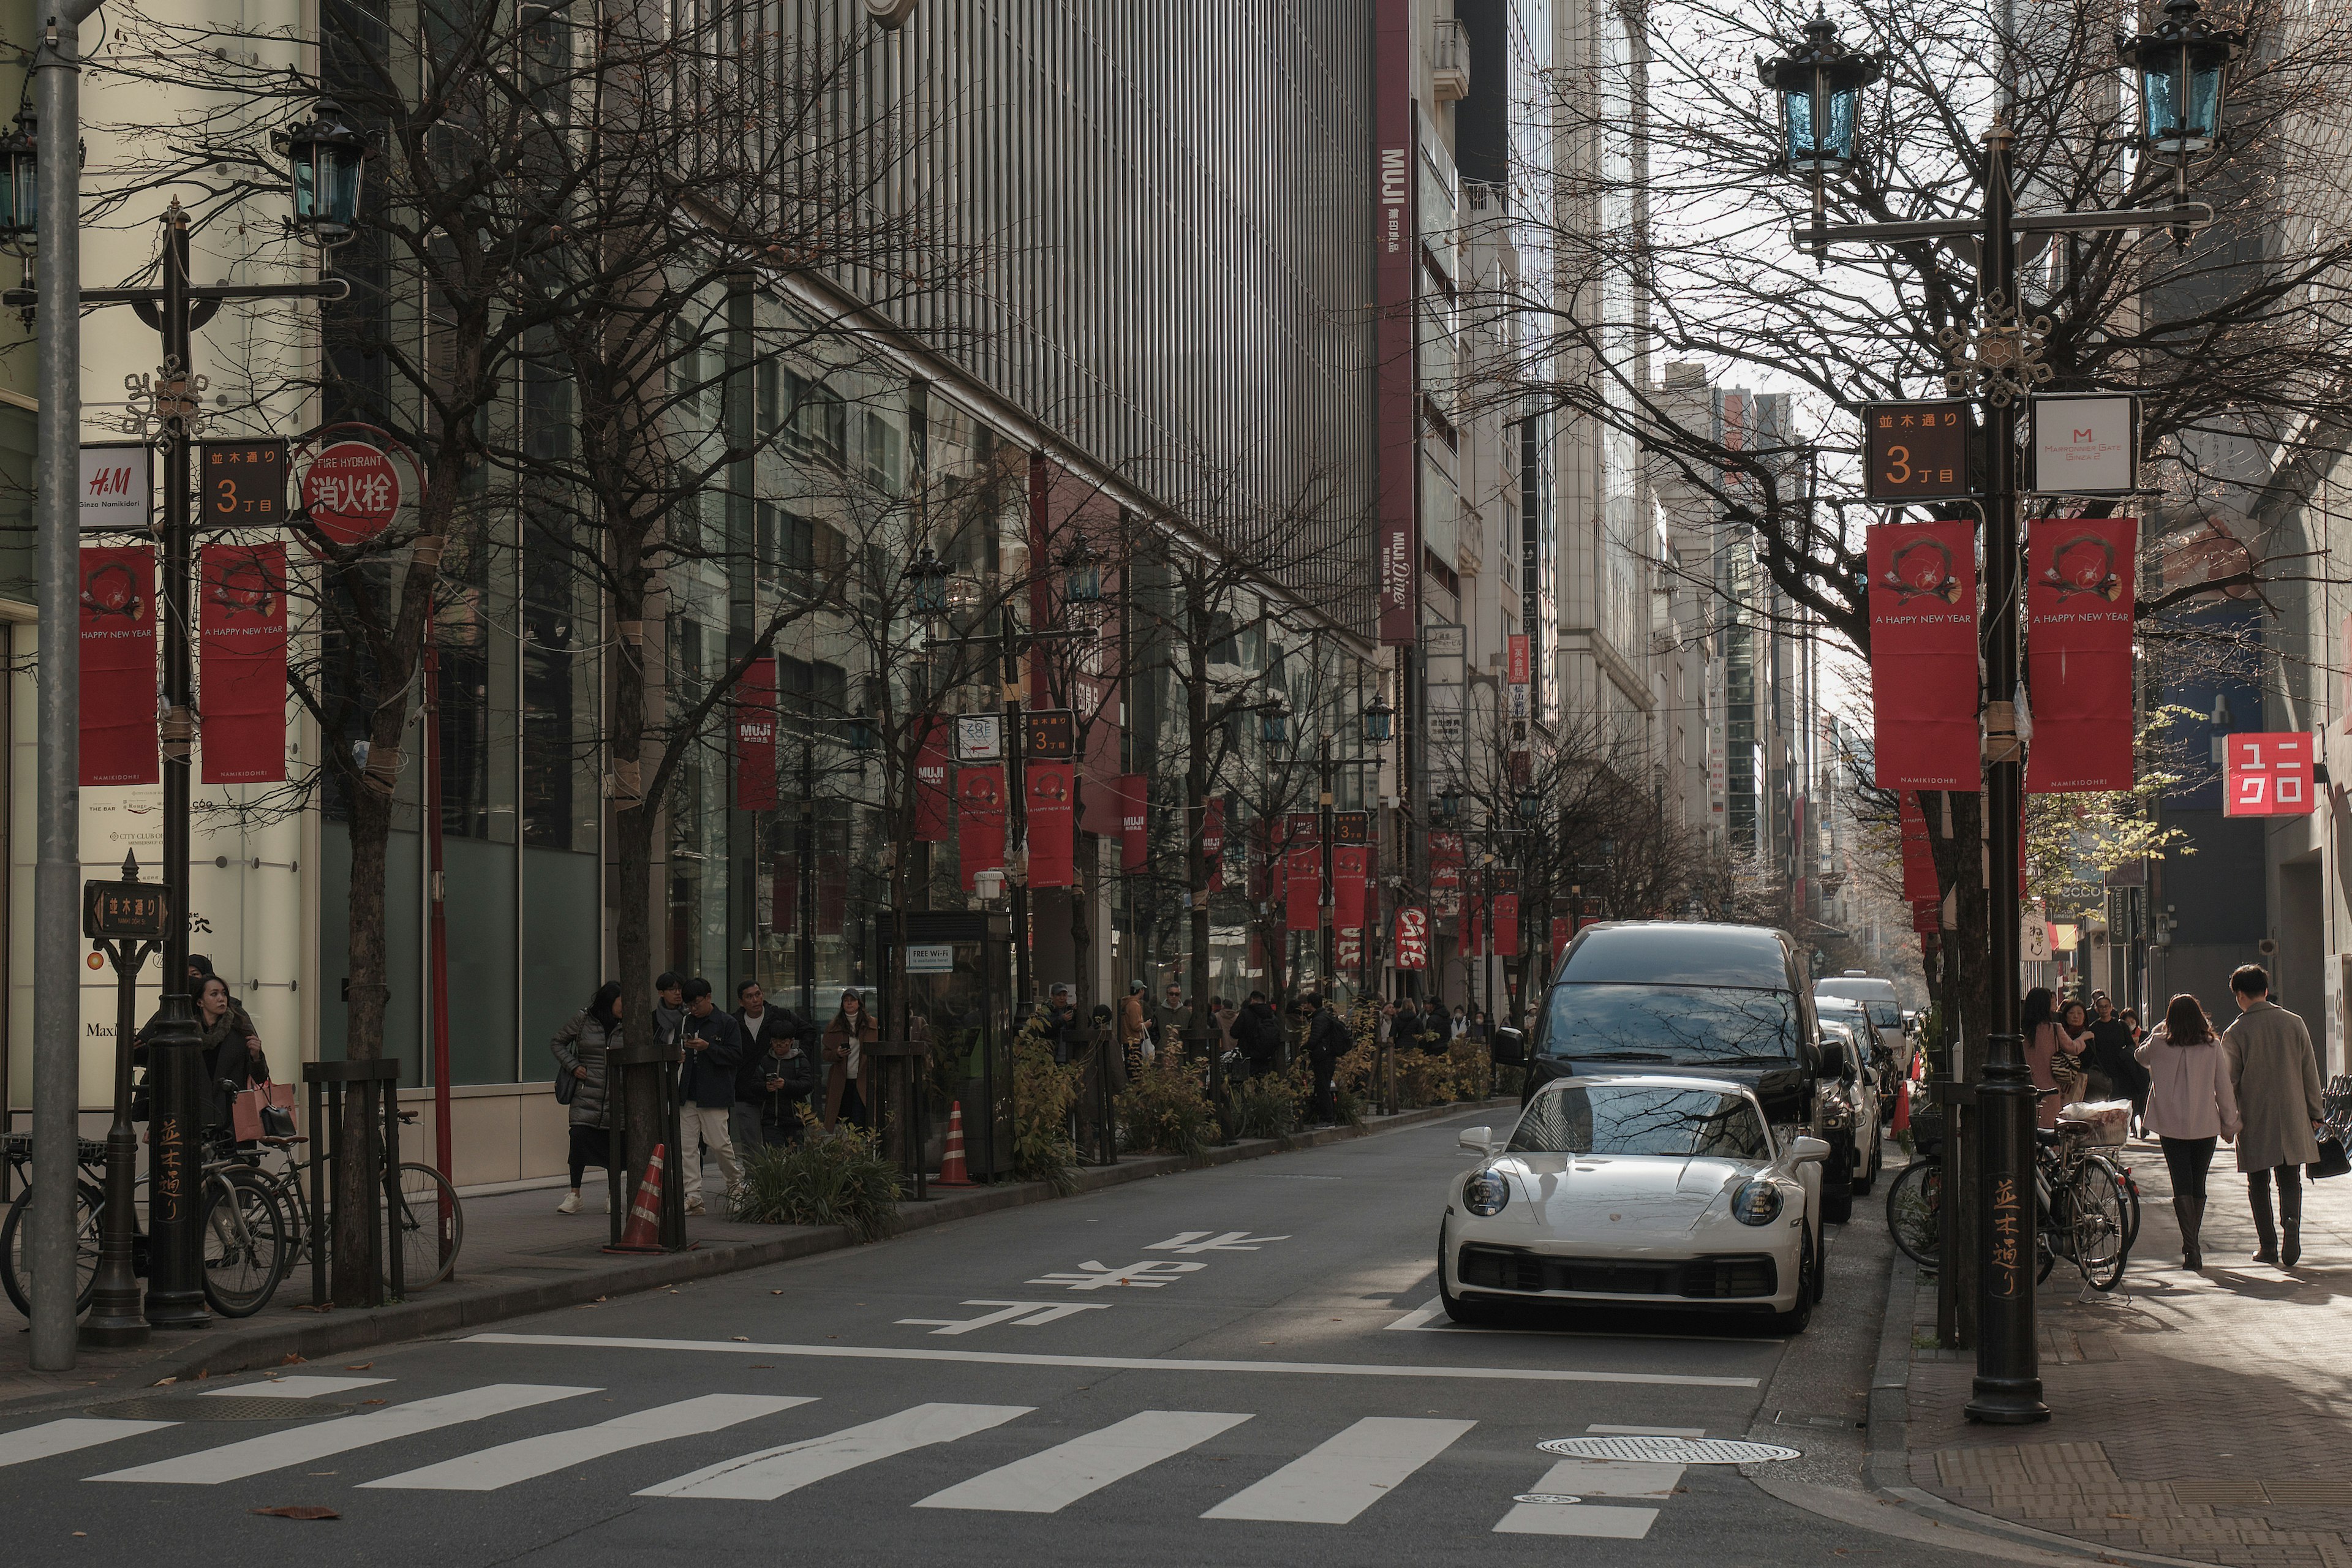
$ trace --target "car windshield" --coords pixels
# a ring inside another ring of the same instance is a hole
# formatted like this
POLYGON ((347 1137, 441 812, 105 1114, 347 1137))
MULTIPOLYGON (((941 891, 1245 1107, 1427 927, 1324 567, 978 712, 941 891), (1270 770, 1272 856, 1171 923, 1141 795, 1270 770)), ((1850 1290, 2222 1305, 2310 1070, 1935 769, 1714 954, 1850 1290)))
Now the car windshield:
POLYGON ((1711 986, 1568 984, 1552 987, 1538 1047, 1543 1056, 1574 1061, 1644 1061, 1683 1064, 1794 1061, 1797 1054, 1794 999, 1786 992, 1711 986))
POLYGON ((1769 1159, 1768 1132, 1755 1104, 1744 1097, 1712 1089, 1681 1089, 1646 1085, 1565 1086, 1538 1094, 1522 1116, 1508 1144, 1509 1152, 1553 1154, 1652 1155, 1682 1158, 1706 1156, 1757 1161, 1769 1159))
POLYGON ((1892 1001, 1871 1001, 1865 1004, 1873 1022, 1882 1028, 1900 1030, 1902 1025, 1902 1011, 1899 1005, 1892 1001))

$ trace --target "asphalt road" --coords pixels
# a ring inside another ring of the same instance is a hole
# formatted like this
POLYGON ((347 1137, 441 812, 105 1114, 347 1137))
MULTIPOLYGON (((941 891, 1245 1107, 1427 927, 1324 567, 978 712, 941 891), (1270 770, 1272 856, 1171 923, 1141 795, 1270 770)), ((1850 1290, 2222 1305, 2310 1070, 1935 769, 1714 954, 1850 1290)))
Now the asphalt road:
POLYGON ((1714 1319, 1530 1320, 1500 1329, 1453 1329, 1435 1312, 1433 1258, 1444 1179, 1470 1158, 1454 1149, 1458 1121, 930 1228, 888 1243, 273 1374, 151 1394, 148 1408, 64 1409, 0 1420, 0 1505, 11 1562, 187 1565, 311 1561, 422 1568, 600 1563, 1401 1563, 1465 1552, 1492 1563, 1979 1563, 1983 1559, 1861 1530, 1779 1500, 1730 1467, 1564 1462, 1537 1449, 1543 1439, 1616 1433, 1774 1436, 1806 1453, 1786 1473, 1812 1486, 1852 1486, 1877 1331, 1885 1245, 1866 1214, 1833 1242, 1829 1300, 1795 1344, 1714 1319), (289 1505, 331 1508, 340 1520, 308 1523, 253 1512, 289 1505))

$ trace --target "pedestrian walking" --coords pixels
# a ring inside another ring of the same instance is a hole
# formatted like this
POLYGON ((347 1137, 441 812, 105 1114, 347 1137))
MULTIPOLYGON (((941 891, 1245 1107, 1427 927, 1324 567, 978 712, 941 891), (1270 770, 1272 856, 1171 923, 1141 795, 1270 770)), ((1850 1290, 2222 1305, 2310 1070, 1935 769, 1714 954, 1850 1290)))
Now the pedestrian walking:
MULTIPOLYGON (((623 1043, 623 990, 618 983, 607 982, 595 992, 584 1008, 573 1015, 551 1040, 551 1051, 560 1076, 573 1082, 569 1108, 569 1194, 559 1204, 557 1212, 570 1215, 580 1212, 583 1174, 587 1166, 610 1170, 607 1053, 623 1043)), ((609 1189, 600 1212, 610 1214, 609 1189)))
POLYGON ((2117 1015, 2111 1001, 2103 991, 2095 994, 2091 1026, 2092 1043, 2089 1055, 2094 1070, 2107 1079, 2109 1095, 2132 1100, 2135 1123, 2144 1121, 2149 1091, 2149 1073, 2136 1058, 2137 1042, 2133 1032, 2117 1015))
POLYGON ((1270 1005, 1263 989, 1250 992, 1233 1026, 1233 1039, 1242 1057, 1247 1077, 1254 1078, 1278 1070, 1285 1033, 1280 1019, 1270 1005))
POLYGON ((855 989, 844 988, 835 1017, 829 1023, 824 1034, 822 1054, 826 1068, 825 1131, 833 1131, 845 1116, 853 1126, 868 1126, 869 1107, 865 1096, 864 1047, 878 1040, 878 1025, 866 1007, 865 996, 855 989))
POLYGON ((1188 1034, 1192 1026, 1191 1007, 1185 999, 1180 984, 1172 979, 1165 987, 1163 1003, 1156 1021, 1155 1032, 1160 1050, 1181 1050, 1189 1048, 1188 1034))
POLYGON ((673 1047, 677 1045, 686 1011, 683 991, 686 978, 674 972, 665 972, 656 978, 655 984, 656 999, 653 1011, 657 1043, 673 1047))
POLYGON ((791 1008, 769 1003, 759 982, 746 979, 737 986, 738 1005, 733 1016, 744 1039, 737 1071, 735 1101, 730 1110, 730 1138, 740 1153, 796 1141, 802 1126, 794 1101, 810 1092, 815 1079, 813 1061, 804 1052, 805 1022, 791 1008))
POLYGON ((1127 1076, 1130 1082, 1140 1074, 1144 1062, 1143 1048, 1149 1031, 1145 1012, 1144 987, 1140 982, 1134 982, 1120 1003, 1118 1012, 1118 1038, 1127 1076))
POLYGON ((716 1008, 710 982, 700 976, 684 981, 680 993, 686 1008, 677 1027, 680 1049, 680 1152, 683 1157, 687 1214, 703 1214, 703 1145, 718 1159, 726 1192, 731 1195, 740 1185, 740 1171, 730 1132, 730 1121, 736 1092, 736 1071, 743 1049, 741 1031, 731 1016, 716 1008))
MULTIPOLYGON (((2054 993, 2047 987, 2034 987, 2027 993, 2022 1010, 2023 1051, 2035 1088, 2042 1089, 2059 1088, 2061 1079, 2079 1087, 2081 1077, 2079 1057, 2057 1017, 2054 993)), ((2054 1129, 2061 1103, 2072 1096, 2064 1093, 2042 1097, 2037 1101, 2037 1124, 2044 1130, 2054 1129)))
POLYGON ((1338 1118, 1334 1076, 1338 1061, 1346 1055, 1352 1043, 1346 1026, 1320 994, 1311 993, 1301 999, 1301 1009, 1308 1014, 1306 1047, 1314 1085, 1311 1111, 1319 1125, 1335 1125, 1338 1118))
POLYGON ((2231 973, 2231 992, 2240 1014, 2222 1037, 2230 1080, 2244 1126, 2237 1144, 2239 1171, 2246 1175, 2259 1247, 2252 1261, 2294 1268, 2300 1260, 2304 1166, 2318 1160, 2316 1134, 2324 1114, 2320 1078, 2306 1026, 2300 1016, 2269 1002, 2269 977, 2262 966, 2247 963, 2231 973), (2278 1211, 2274 1226, 2270 1193, 2276 1184, 2278 1211))
POLYGON ((2236 1139, 2240 1131, 2240 1114, 2221 1039, 2196 996, 2184 992, 2171 998, 2165 1019, 2136 1050, 2136 1064, 2145 1068, 2147 1083, 2144 1100, 2147 1125, 2158 1137, 2172 1184, 2174 1212, 2182 1235, 2182 1267, 2194 1272, 2203 1266, 2200 1234, 2207 1203, 2207 1178, 2218 1139, 2236 1139))

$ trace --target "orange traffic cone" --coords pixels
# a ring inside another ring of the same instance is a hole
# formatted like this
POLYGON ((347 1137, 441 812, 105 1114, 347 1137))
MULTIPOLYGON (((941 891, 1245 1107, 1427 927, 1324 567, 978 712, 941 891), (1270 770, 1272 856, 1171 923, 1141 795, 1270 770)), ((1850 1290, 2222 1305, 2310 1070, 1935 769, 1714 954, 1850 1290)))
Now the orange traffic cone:
POLYGON ((1911 1096, 1911 1084, 1907 1076, 1899 1084, 1896 1102, 1890 1129, 1897 1134, 1907 1131, 1911 1123, 1910 1101, 1911 1096))
POLYGON ((933 1184, 945 1185, 974 1185, 966 1169, 961 1114, 961 1104, 959 1100, 952 1103, 950 1126, 947 1134, 940 1170, 933 1184))
POLYGON ((646 1175, 633 1203, 621 1240, 602 1249, 609 1253, 658 1253, 665 1250, 660 1242, 660 1212, 663 1186, 665 1145, 656 1144, 650 1156, 646 1175))

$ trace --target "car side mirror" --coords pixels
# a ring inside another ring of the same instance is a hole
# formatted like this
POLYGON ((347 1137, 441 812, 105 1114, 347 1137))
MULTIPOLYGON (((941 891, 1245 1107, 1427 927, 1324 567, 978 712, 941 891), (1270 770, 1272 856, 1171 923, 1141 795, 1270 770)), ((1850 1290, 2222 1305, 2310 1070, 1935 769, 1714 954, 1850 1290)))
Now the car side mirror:
POLYGON ((1834 1039, 1823 1039, 1820 1045, 1822 1076, 1846 1079, 1852 1070, 1843 1042, 1834 1039))
POLYGON ((1791 1151, 1794 1161, 1799 1163, 1827 1161, 1832 1152, 1830 1143, 1819 1138, 1809 1136, 1799 1136, 1793 1141, 1791 1151))
POLYGON ((1479 1126, 1465 1130, 1460 1133, 1457 1141, 1460 1147, 1472 1150, 1484 1155, 1490 1154, 1493 1151, 1492 1128, 1485 1126, 1479 1126))
POLYGON ((1496 1066, 1522 1066, 1526 1059, 1526 1044, 1524 1031, 1511 1027, 1498 1027, 1491 1032, 1490 1057, 1496 1066))

